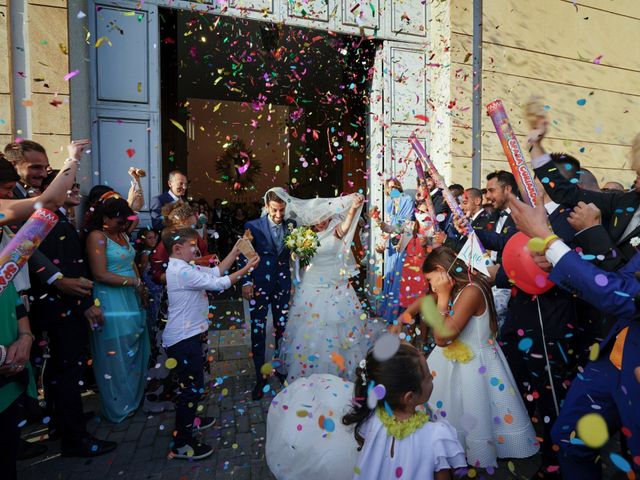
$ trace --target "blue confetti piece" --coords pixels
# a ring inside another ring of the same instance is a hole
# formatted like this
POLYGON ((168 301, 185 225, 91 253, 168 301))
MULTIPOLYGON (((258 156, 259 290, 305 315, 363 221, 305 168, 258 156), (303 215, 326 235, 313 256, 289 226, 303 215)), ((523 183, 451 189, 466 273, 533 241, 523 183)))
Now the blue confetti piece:
POLYGON ((628 293, 620 291, 614 291, 615 294, 624 297, 630 297, 630 295, 628 293))
POLYGON ((525 352, 529 350, 533 344, 533 340, 532 339, 527 337, 520 340, 518 347, 520 350, 525 352))
POLYGON ((610 459, 614 465, 625 473, 630 471, 631 467, 627 460, 623 458, 623 457, 616 453, 612 452, 611 454, 610 452, 610 459))
POLYGON ((332 419, 328 418, 325 418, 323 425, 323 428, 328 432, 333 432, 335 429, 335 423, 332 419))
POLYGON ((576 101, 577 105, 582 106, 583 106, 587 103, 586 99, 582 98, 584 99, 580 99, 576 101))

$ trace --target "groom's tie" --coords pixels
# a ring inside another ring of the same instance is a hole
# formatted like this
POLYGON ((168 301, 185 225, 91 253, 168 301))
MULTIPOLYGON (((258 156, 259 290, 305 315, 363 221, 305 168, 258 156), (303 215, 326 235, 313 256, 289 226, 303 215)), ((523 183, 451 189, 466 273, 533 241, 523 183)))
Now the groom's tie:
POLYGON ((272 229, 273 237, 277 252, 280 253, 282 249, 282 226, 278 224, 277 224, 272 227, 272 229))

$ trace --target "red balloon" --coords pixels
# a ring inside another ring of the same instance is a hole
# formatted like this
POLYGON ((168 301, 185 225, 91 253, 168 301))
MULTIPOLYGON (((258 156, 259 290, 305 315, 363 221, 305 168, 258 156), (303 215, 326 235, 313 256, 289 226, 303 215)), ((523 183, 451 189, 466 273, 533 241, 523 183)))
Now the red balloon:
POLYGON ((539 268, 532 258, 527 245, 530 238, 521 232, 518 232, 511 237, 506 244, 502 256, 502 261, 505 272, 510 280, 514 282, 516 286, 528 294, 535 295, 544 293, 554 286, 554 283, 548 280, 548 273, 539 268))

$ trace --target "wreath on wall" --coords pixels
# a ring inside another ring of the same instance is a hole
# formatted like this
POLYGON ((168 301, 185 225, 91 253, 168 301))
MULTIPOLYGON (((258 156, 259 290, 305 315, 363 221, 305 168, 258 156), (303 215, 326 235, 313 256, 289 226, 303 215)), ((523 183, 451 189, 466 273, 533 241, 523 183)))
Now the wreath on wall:
POLYGON ((221 156, 216 160, 216 170, 221 175, 222 181, 227 186, 236 194, 240 194, 255 188, 256 177, 260 173, 261 169, 260 161, 256 159, 251 149, 247 148, 243 140, 239 139, 234 139, 224 145, 225 150, 221 156))

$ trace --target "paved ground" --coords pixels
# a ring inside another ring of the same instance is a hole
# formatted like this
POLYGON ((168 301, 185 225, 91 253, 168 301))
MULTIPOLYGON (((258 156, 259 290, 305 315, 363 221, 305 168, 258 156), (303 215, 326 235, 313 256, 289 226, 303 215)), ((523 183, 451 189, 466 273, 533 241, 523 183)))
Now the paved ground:
MULTIPOLYGON (((30 441, 43 441, 48 447, 48 455, 19 463, 19 478, 25 480, 100 480, 104 479, 151 480, 196 480, 200 479, 221 480, 273 480, 264 457, 267 412, 272 395, 267 395, 259 402, 251 401, 250 393, 254 382, 253 368, 250 360, 248 331, 243 328, 244 313, 239 302, 225 300, 217 304, 220 321, 210 333, 211 345, 215 353, 210 391, 203 403, 207 415, 215 416, 219 422, 215 428, 203 432, 203 440, 216 447, 214 454, 207 459, 197 462, 167 459, 167 453, 174 421, 173 413, 145 414, 140 410, 132 418, 115 425, 104 421, 97 416, 89 422, 88 429, 97 437, 118 442, 118 448, 111 454, 93 459, 63 458, 59 456, 59 443, 46 440, 46 431, 42 425, 28 427, 25 432, 30 441)), ((535 458, 522 461, 502 462, 500 468, 490 473, 473 470, 457 472, 456 478, 527 479, 536 471, 539 459, 535 458)), ((99 411, 98 395, 92 393, 85 396, 85 411, 99 411)), ((280 388, 278 380, 272 380, 272 393, 280 388)))

